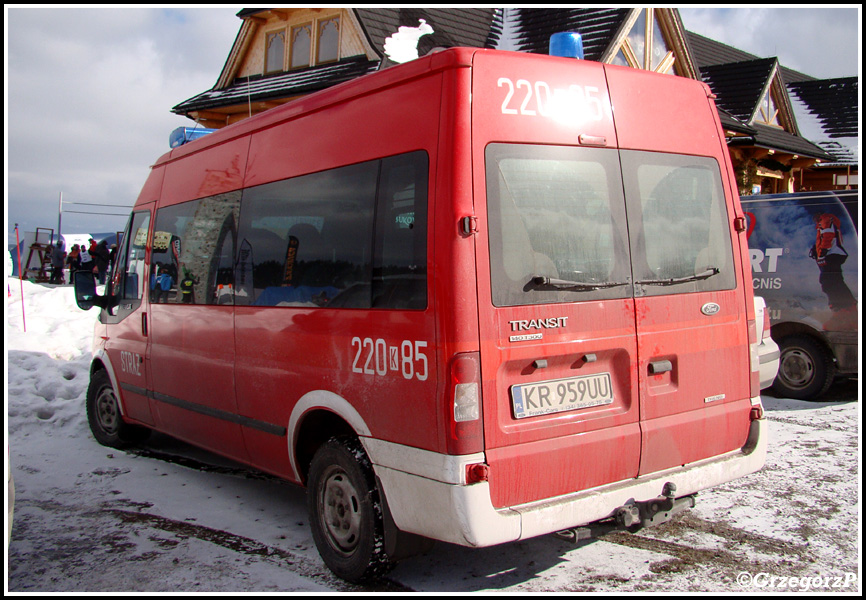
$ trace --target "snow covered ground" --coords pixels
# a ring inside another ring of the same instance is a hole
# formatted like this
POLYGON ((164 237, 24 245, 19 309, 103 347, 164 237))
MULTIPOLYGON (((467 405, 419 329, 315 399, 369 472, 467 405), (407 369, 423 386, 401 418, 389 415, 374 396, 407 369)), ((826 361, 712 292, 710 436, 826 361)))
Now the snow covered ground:
POLYGON ((20 282, 8 278, 6 343, 7 355, 7 471, 11 469, 16 489, 14 523, 7 561, 7 592, 333 592, 337 591, 506 592, 785 592, 796 591, 860 593, 861 529, 860 392, 856 381, 833 387, 830 402, 814 403, 763 397, 773 432, 767 464, 763 471, 699 495, 697 507, 665 525, 635 534, 616 534, 574 546, 551 536, 476 551, 440 543, 425 555, 401 563, 384 582, 375 586, 353 586, 332 577, 318 556, 308 527, 303 490, 156 434, 137 452, 122 452, 97 445, 88 429, 84 409, 94 311, 82 312, 74 306, 71 287, 23 283, 25 331, 23 326, 20 282))

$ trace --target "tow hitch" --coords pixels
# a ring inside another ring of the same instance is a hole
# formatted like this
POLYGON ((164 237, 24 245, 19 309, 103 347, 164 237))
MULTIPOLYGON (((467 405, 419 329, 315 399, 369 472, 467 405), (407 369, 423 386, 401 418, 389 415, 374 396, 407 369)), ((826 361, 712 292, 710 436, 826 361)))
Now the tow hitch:
POLYGON ((555 533, 557 537, 573 543, 601 536, 615 531, 626 530, 633 533, 645 527, 660 524, 668 521, 684 510, 695 507, 695 494, 676 498, 676 485, 670 482, 665 484, 661 495, 654 499, 640 502, 631 501, 617 509, 612 517, 583 526, 563 530, 555 533))

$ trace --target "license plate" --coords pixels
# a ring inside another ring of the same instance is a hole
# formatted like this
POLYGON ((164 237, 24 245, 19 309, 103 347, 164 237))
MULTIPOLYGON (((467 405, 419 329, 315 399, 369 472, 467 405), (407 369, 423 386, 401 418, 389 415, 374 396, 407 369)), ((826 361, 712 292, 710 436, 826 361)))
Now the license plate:
POLYGON ((511 394, 514 417, 519 419, 610 404, 614 401, 610 373, 597 374, 511 386, 511 394))

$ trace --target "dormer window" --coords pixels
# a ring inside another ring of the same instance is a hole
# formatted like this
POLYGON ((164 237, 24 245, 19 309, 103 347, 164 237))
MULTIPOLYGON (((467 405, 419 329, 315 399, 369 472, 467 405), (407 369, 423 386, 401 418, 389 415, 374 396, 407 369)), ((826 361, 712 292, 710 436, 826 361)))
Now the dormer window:
POLYGON ((300 68, 310 66, 311 62, 312 30, 312 23, 305 24, 291 27, 291 41, 290 64, 290 69, 300 68))
POLYGON ((295 24, 290 23, 281 29, 265 33, 264 73, 269 74, 339 61, 340 55, 341 22, 339 14, 329 16, 295 24))
POLYGON ((283 70, 284 65, 285 45, 285 31, 283 30, 266 34, 266 46, 265 73, 270 73, 283 70))
POLYGON ((339 61, 340 37, 340 16, 332 16, 290 27, 289 69, 297 69, 332 62, 339 61))
POLYGON ((317 64, 337 61, 339 57, 340 25, 340 21, 339 17, 330 18, 318 21, 317 36, 317 64))

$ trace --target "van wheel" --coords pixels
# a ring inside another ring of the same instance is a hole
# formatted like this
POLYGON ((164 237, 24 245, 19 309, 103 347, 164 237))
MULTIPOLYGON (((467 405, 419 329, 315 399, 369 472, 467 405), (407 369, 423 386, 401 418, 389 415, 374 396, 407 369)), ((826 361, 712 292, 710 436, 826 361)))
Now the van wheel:
POLYGON ((331 438, 317 451, 311 463, 308 481, 308 509, 313 537, 321 557, 333 573, 344 580, 355 583, 374 579, 387 573, 393 565, 385 551, 382 505, 370 462, 358 439, 352 437, 331 438))
POLYGON ((98 370, 92 375, 86 398, 86 409, 89 426, 95 439, 102 445, 120 449, 134 445, 143 441, 149 436, 150 430, 146 428, 129 424, 124 422, 121 415, 118 402, 106 370, 98 370))
POLYGON ((779 370, 773 385, 773 391, 785 397, 807 400, 817 399, 827 391, 833 382, 835 374, 835 366, 831 356, 822 345, 809 336, 801 335, 792 335, 781 340, 779 370))

